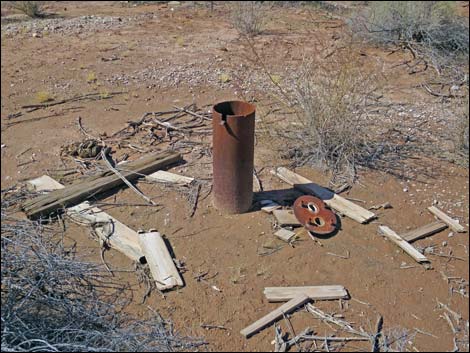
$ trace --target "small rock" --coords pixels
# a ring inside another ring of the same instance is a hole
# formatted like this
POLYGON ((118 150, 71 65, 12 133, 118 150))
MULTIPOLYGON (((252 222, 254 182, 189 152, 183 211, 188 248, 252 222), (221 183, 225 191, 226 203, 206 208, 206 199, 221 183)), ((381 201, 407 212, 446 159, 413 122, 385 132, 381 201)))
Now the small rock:
POLYGON ((41 38, 42 37, 40 33, 34 32, 32 35, 32 37, 37 38, 41 38))
POLYGON ((443 241, 442 244, 443 247, 447 246, 447 242, 445 241, 443 241))
POLYGON ((404 188, 403 190, 404 192, 408 192, 408 188, 404 188))
POLYGON ((453 231, 452 233, 451 231, 448 235, 449 238, 453 237, 454 235, 453 231))

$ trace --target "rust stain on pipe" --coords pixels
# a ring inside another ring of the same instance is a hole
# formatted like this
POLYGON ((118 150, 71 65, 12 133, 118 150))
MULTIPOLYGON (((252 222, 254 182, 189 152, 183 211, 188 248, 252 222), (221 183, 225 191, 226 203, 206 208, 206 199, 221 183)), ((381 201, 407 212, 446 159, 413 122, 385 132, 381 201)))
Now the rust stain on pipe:
POLYGON ((244 101, 227 101, 216 104, 212 109, 213 125, 213 201, 215 207, 225 213, 234 214, 246 212, 250 209, 252 203, 253 191, 254 136, 255 122, 255 106, 244 101))

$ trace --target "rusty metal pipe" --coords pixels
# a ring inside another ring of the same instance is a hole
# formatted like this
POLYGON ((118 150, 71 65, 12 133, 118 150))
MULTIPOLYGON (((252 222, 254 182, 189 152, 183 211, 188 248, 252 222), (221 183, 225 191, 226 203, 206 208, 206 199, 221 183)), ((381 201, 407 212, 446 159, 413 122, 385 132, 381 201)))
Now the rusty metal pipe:
POLYGON ((215 207, 224 213, 231 214, 236 214, 248 211, 251 207, 253 194, 254 137, 255 121, 255 106, 244 101, 227 101, 216 104, 212 109, 213 125, 213 202, 215 207))

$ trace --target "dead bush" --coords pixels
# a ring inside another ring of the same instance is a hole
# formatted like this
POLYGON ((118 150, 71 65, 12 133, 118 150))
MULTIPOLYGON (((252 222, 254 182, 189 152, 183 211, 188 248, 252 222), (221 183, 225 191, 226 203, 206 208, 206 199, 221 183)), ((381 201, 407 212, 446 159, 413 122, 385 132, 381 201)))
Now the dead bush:
POLYGON ((44 15, 43 10, 43 2, 41 1, 9 1, 8 4, 13 8, 23 13, 32 18, 41 17, 44 15))
POLYGON ((263 28, 266 14, 265 6, 262 2, 256 1, 232 1, 234 2, 229 2, 231 19, 233 24, 237 30, 244 34, 249 36, 253 36, 261 33, 263 28))
POLYGON ((2 190, 1 219, 1 326, 2 333, 1 350, 6 352, 19 351, 47 351, 51 352, 66 351, 72 352, 83 351, 163 351, 190 350, 202 345, 203 341, 182 337, 173 332, 171 324, 162 319, 158 314, 151 312, 147 320, 133 318, 122 311, 126 301, 124 296, 126 287, 118 282, 105 270, 103 266, 83 261, 76 255, 74 246, 66 246, 64 238, 60 234, 62 228, 51 224, 45 225, 27 220, 15 218, 9 214, 21 200, 29 196, 20 190, 2 190))
POLYGON ((354 181, 356 174, 357 166, 367 164, 374 154, 374 143, 371 135, 370 124, 367 118, 367 102, 377 87, 379 81, 376 75, 366 72, 363 65, 352 60, 352 53, 343 52, 330 56, 327 61, 316 58, 305 59, 299 71, 290 97, 302 127, 297 133, 299 143, 290 152, 290 157, 295 159, 297 165, 311 165, 333 172, 333 182, 339 178, 354 181))
POLYGON ((366 10, 356 14, 350 21, 354 32, 366 39, 379 44, 391 44, 401 46, 409 50, 415 58, 425 60, 427 64, 432 65, 439 74, 448 69, 454 69, 456 63, 466 62, 468 58, 468 44, 469 38, 468 19, 458 16, 455 9, 456 4, 452 1, 372 1, 366 10))

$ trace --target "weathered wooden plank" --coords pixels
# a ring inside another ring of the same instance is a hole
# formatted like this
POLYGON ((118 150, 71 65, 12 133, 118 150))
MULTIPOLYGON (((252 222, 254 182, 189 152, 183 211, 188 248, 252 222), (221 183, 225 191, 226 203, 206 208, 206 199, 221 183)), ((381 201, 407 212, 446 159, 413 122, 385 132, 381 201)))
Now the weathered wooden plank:
POLYGON ((324 285, 322 286, 289 287, 265 287, 264 293, 269 302, 284 302, 292 299, 296 297, 301 294, 303 294, 313 300, 329 300, 344 299, 348 298, 348 292, 343 286, 339 285, 324 285))
POLYGON ((273 210, 273 214, 276 219, 277 222, 280 227, 288 226, 292 226, 297 227, 301 226, 300 222, 297 219, 294 214, 292 210, 273 210))
POLYGON ((434 206, 430 206, 432 207, 428 207, 428 210, 438 218, 449 226, 453 231, 463 233, 461 232, 465 232, 465 228, 456 221, 440 210, 436 207, 434 206))
POLYGON ((273 234, 277 237, 282 240, 286 242, 290 242, 296 235, 296 233, 286 229, 282 228, 273 234))
MULTIPOLYGON (((66 213, 76 221, 85 225, 93 225, 96 234, 112 248, 119 251, 127 256, 134 261, 143 261, 144 256, 138 243, 138 234, 134 231, 111 216, 96 207, 92 207, 88 202, 84 202, 75 206, 66 209, 66 213)), ((65 187, 47 175, 45 175, 27 182, 38 191, 62 189, 65 187)))
POLYGON ((281 306, 270 313, 249 326, 239 332, 247 338, 249 338, 261 330, 272 324, 274 322, 284 317, 282 316, 293 311, 302 305, 310 301, 310 298, 305 295, 301 294, 281 306))
POLYGON ((184 284, 164 241, 159 232, 151 231, 149 232, 144 232, 139 234, 139 243, 150 269, 152 275, 156 283, 157 288, 162 291, 170 289, 177 286, 182 287, 184 284))
POLYGON ((434 234, 443 230, 447 228, 447 224, 446 224, 442 222, 438 221, 423 226, 405 233, 400 235, 402 238, 409 242, 412 242, 426 237, 434 234))
MULTIPOLYGON (((60 209, 80 203, 92 196, 123 184, 123 180, 111 171, 107 171, 97 176, 90 177, 83 181, 68 186, 62 189, 54 191, 46 195, 42 195, 27 201, 22 206, 23 210, 29 218, 47 217, 52 213, 60 209)), ((126 164, 126 170, 121 173, 127 180, 131 181, 138 178, 143 174, 151 173, 166 166, 181 160, 181 154, 170 152, 164 152, 159 154, 146 157, 126 164)))
POLYGON ((191 184, 194 180, 194 178, 181 175, 161 170, 158 171, 147 176, 144 178, 148 181, 153 181, 157 182, 174 184, 179 185, 187 185, 191 184))
POLYGON ((323 200, 328 206, 342 214, 360 223, 365 223, 377 217, 374 213, 369 211, 338 195, 331 191, 326 189, 304 177, 289 170, 283 167, 279 167, 272 171, 272 173, 291 185, 305 193, 312 194, 323 200))
POLYGON ((385 236, 401 248, 416 261, 420 263, 430 262, 426 257, 417 250, 410 244, 391 229, 386 226, 379 226, 378 229, 379 233, 385 236))

